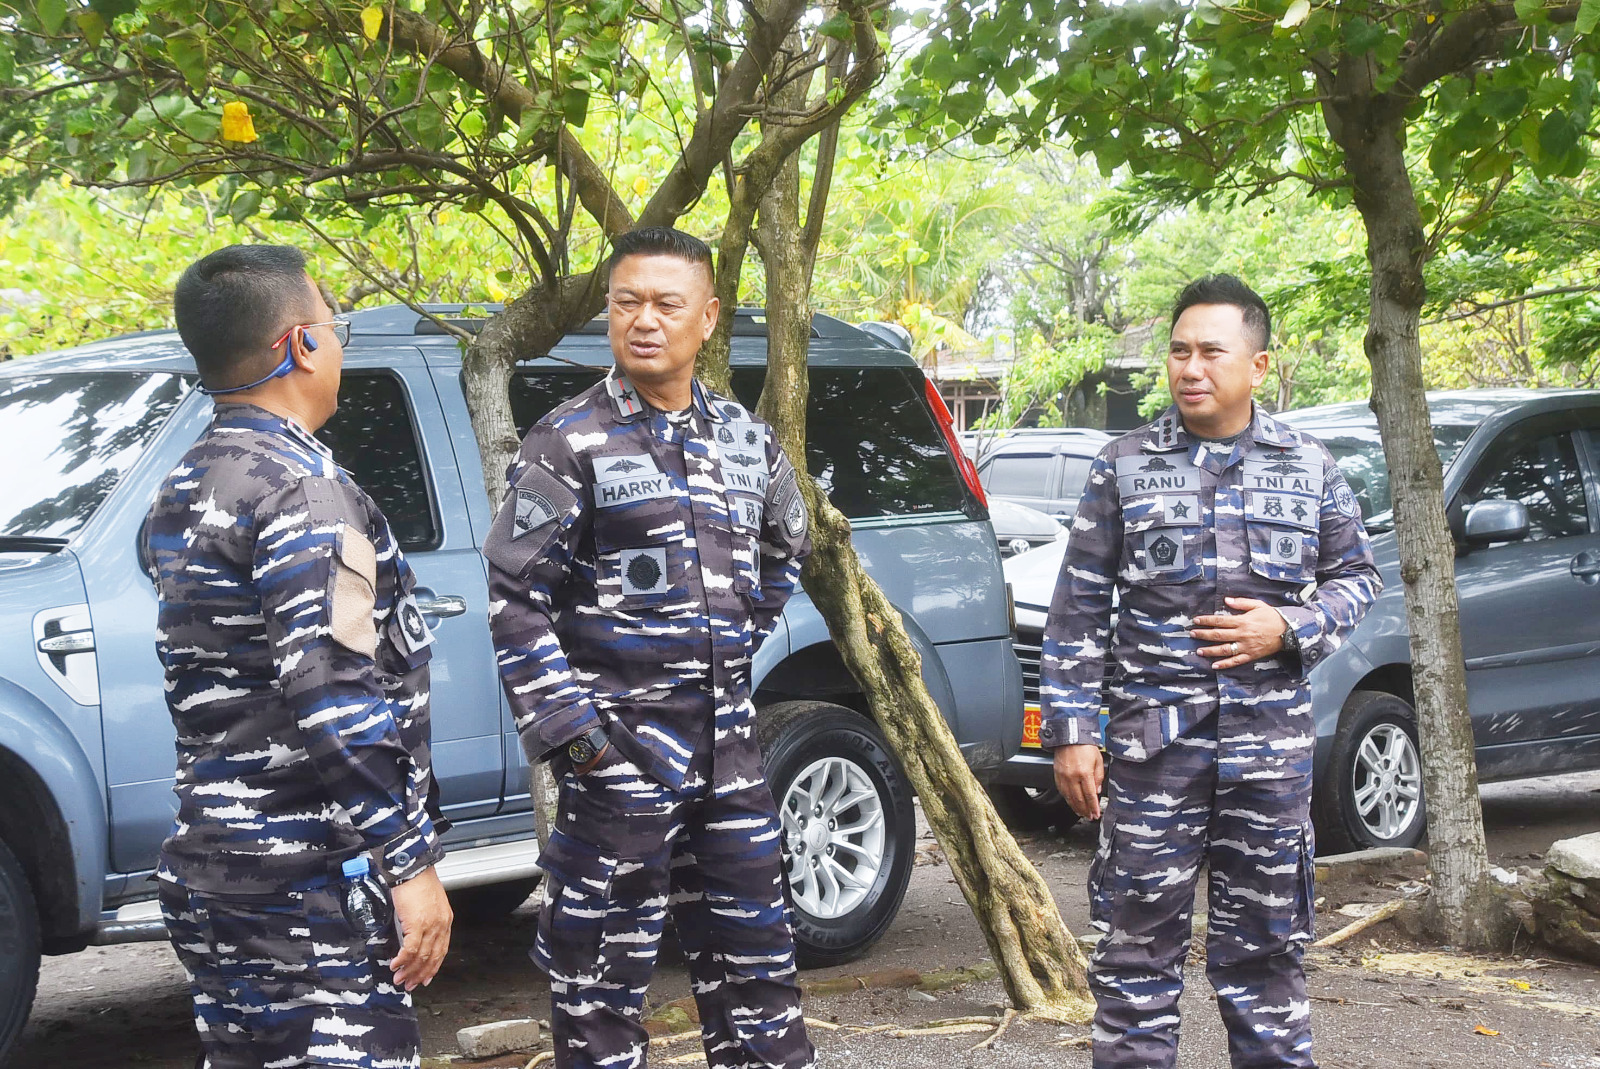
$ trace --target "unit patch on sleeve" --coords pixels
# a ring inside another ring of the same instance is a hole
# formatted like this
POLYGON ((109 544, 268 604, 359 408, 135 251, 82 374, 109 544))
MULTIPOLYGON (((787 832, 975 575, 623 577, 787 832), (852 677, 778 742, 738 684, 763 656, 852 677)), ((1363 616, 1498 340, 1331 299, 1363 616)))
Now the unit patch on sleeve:
POLYGON ((555 508, 544 494, 530 488, 517 488, 515 512, 513 522, 512 540, 515 540, 540 529, 558 518, 555 508))
POLYGON ((622 592, 627 595, 656 593, 668 590, 666 551, 664 547, 623 550, 620 555, 620 569, 622 592))

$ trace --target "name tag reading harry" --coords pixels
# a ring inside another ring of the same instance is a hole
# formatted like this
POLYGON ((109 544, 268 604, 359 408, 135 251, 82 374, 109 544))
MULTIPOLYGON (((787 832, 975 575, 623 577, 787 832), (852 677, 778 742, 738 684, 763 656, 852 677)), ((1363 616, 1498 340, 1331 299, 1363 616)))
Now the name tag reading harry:
POLYGON ((602 509, 644 500, 677 496, 670 477, 659 469, 653 457, 646 454, 597 458, 594 463, 595 471, 594 498, 596 507, 602 509))

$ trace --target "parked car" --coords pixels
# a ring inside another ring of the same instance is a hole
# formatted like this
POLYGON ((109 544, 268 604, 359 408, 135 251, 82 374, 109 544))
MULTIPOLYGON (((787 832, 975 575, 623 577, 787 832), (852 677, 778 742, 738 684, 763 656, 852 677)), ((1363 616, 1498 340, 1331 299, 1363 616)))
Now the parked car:
POLYGON ((1066 530, 1052 517, 1033 508, 996 497, 990 497, 988 503, 991 522, 1003 556, 1011 557, 1065 537, 1066 530))
MULTIPOLYGON (((1469 701, 1480 783, 1600 768, 1600 391, 1495 390, 1430 393, 1429 402, 1436 448, 1443 463, 1446 511, 1457 542, 1456 575, 1469 701)), ((1290 411, 1280 417, 1328 445, 1361 505, 1386 588, 1346 645, 1315 667, 1310 678, 1316 727, 1314 806, 1319 848, 1324 853, 1378 846, 1414 846, 1425 832, 1425 802, 1417 740, 1409 643, 1387 470, 1375 418, 1367 404, 1357 403, 1290 411)), ((1036 699, 1038 644, 1064 546, 1052 545, 1006 562, 1017 612, 1017 647, 1029 702, 1036 699)), ((1024 755, 1038 743, 1024 736, 1024 755)))
MULTIPOLYGON (((161 481, 210 420, 211 402, 194 390, 192 364, 173 332, 154 332, 15 362, 0 374, 0 670, 0 1002, 0 1060, 28 1014, 40 953, 72 952, 88 944, 163 937, 150 874, 173 817, 173 735, 154 647, 155 594, 137 559, 138 528, 161 481)), ((337 415, 319 435, 384 509, 418 576, 417 598, 436 640, 433 664, 433 757, 445 811, 454 823, 441 873, 464 917, 510 911, 525 899, 539 873, 527 766, 499 685, 488 626, 486 572, 478 550, 492 517, 462 390, 459 347, 433 324, 403 307, 355 312, 337 415)), ((973 765, 991 769, 1019 751, 1021 676, 1014 657, 999 552, 974 470, 957 451, 948 413, 910 356, 834 319, 818 316, 812 331, 807 463, 852 522, 855 544, 869 572, 899 608, 932 693, 973 765)), ((810 965, 842 962, 861 953, 883 933, 899 908, 912 865, 915 833, 911 791, 813 603, 798 591, 755 660, 753 677, 769 777, 786 824, 796 819, 802 798, 832 799, 840 864, 819 876, 797 856, 788 860, 801 959, 810 965)), ((519 430, 600 378, 612 360, 601 320, 565 339, 553 356, 519 365, 510 387, 519 430)), ((732 356, 734 392, 753 406, 765 374, 765 327, 758 315, 739 313, 732 356)))
POLYGON ((1033 508, 1052 516, 1065 527, 1075 514, 1087 480, 1090 465, 1100 450, 1113 436, 1103 431, 1088 429, 1037 429, 1011 432, 985 447, 978 461, 979 478, 990 499, 1002 499, 1033 508))

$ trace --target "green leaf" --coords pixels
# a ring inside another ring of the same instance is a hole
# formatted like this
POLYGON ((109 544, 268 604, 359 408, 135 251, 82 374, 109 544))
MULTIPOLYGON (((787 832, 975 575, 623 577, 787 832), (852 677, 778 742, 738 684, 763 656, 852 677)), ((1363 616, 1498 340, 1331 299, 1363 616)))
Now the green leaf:
POLYGON ((107 26, 104 16, 91 8, 78 12, 75 16, 75 21, 80 31, 91 48, 98 47, 102 39, 107 26))
POLYGON ((54 35, 59 32, 64 22, 66 14, 66 5, 65 0, 37 0, 36 11, 40 24, 47 34, 54 35))
POLYGON ((1593 32, 1600 23, 1600 0, 1580 0, 1578 11, 1574 23, 1574 28, 1577 33, 1586 35, 1593 32))
POLYGON ((851 23, 849 18, 843 11, 836 11, 835 13, 819 25, 816 32, 821 35, 841 40, 848 40, 851 34, 851 23))
POLYGON ((485 120, 483 114, 478 111, 469 111, 459 119, 459 126, 464 136, 475 139, 481 137, 485 128, 485 120))
POLYGON ((1384 37, 1385 29, 1381 24, 1376 24, 1360 18, 1356 18, 1344 23, 1344 35, 1347 52, 1353 56, 1360 56, 1371 52, 1384 37))
POLYGON ((204 42, 191 35, 186 34, 169 36, 165 43, 168 54, 191 88, 198 92, 205 88, 207 80, 207 58, 204 42))
POLYGON ((1566 114, 1558 109, 1546 116, 1539 128, 1539 145, 1542 156, 1553 160, 1564 158, 1577 144, 1579 131, 1566 114))
POLYGON ((229 216, 237 224, 241 224, 258 213, 262 200, 262 195, 260 191, 251 189, 244 191, 235 196, 229 208, 229 216))
POLYGON ((568 124, 577 127, 582 127, 586 118, 590 95, 588 91, 575 87, 569 87, 562 92, 560 99, 560 106, 563 117, 568 124))
POLYGON ((1528 22, 1537 20, 1544 12, 1544 0, 1514 0, 1513 7, 1519 21, 1528 22))
POLYGON ((137 10, 138 6, 137 0, 88 0, 88 7, 102 16, 108 21, 120 15, 131 14, 137 10))

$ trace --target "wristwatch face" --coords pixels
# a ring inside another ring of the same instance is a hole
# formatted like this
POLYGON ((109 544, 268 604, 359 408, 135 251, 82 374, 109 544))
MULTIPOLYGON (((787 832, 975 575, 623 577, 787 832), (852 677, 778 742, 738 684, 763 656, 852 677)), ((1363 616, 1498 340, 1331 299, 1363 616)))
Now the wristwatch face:
POLYGON ((587 737, 581 737, 568 744, 568 756, 574 764, 580 766, 588 764, 595 757, 597 752, 587 737))

